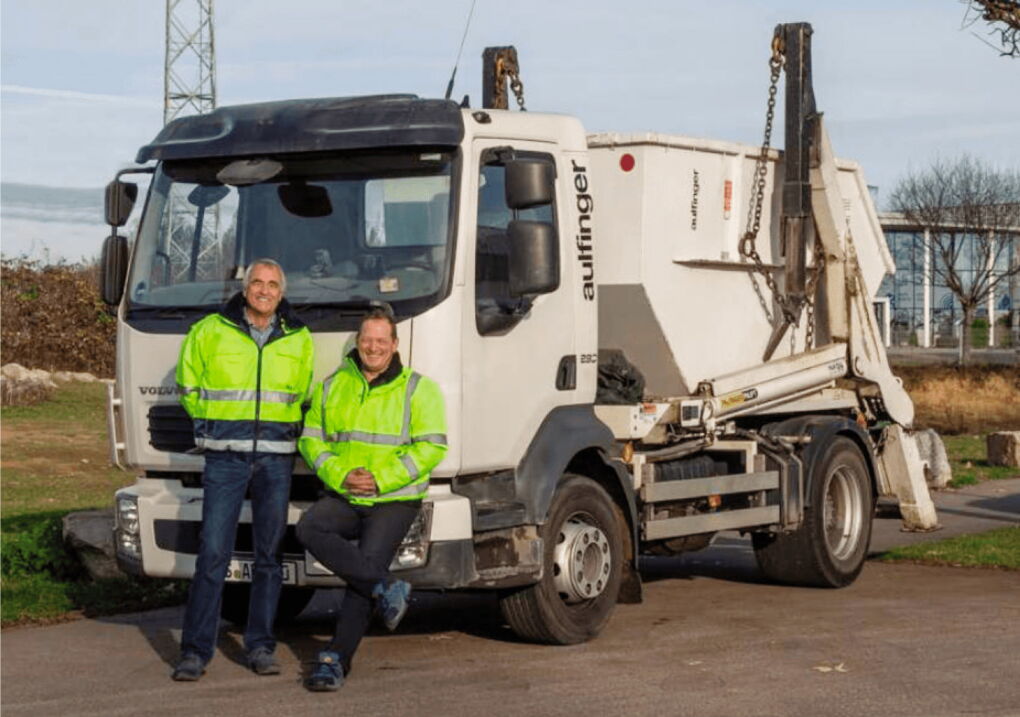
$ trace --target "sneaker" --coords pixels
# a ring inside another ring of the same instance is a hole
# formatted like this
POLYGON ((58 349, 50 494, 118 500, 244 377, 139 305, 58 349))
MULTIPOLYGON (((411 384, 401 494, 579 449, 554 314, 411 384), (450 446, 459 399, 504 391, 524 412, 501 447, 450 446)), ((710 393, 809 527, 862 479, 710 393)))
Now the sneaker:
POLYGON ((311 691, 337 691, 344 682, 343 668, 340 663, 340 657, 338 653, 331 651, 321 651, 317 657, 317 661, 305 683, 306 688, 311 691))
POLYGON ((258 675, 275 675, 281 673, 281 668, 273 653, 269 648, 263 647, 257 647, 249 653, 247 658, 249 667, 258 675))
POLYGON ((408 582, 397 579, 391 579, 387 581, 382 581, 375 586, 372 593, 377 601, 384 625, 391 631, 395 630, 407 611, 409 596, 411 592, 411 586, 408 582))
POLYGON ((201 658, 194 654, 185 654, 180 660, 175 667, 172 674, 172 679, 176 681, 197 681, 204 673, 204 663, 201 658))

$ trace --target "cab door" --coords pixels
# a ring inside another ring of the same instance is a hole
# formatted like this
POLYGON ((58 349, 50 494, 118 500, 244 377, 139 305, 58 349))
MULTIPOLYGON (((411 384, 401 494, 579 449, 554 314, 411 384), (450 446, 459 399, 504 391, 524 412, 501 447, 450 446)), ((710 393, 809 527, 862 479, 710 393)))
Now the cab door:
POLYGON ((542 143, 508 143, 481 139, 473 145, 471 170, 474 178, 466 192, 475 201, 473 236, 470 227, 464 234, 473 247, 469 247, 463 323, 463 472, 470 473, 516 467, 546 415, 558 406, 576 402, 575 298, 571 289, 572 270, 559 222, 563 168, 553 145, 542 143), (514 296, 510 290, 510 224, 514 220, 545 222, 556 228, 560 278, 556 289, 536 296, 514 296), (556 174, 556 192, 551 202, 523 209, 510 209, 505 194, 506 166, 515 156, 550 162, 556 174))

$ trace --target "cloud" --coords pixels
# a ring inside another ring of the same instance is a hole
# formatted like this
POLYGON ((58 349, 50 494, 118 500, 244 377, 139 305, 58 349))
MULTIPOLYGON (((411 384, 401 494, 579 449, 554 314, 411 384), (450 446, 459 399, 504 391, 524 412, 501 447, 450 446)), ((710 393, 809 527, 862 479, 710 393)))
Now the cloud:
POLYGON ((3 85, 2 138, 3 151, 0 155, 0 167, 4 181, 66 187, 95 187, 104 185, 119 168, 129 164, 140 146, 151 140, 162 125, 162 103, 158 100, 143 102, 127 97, 13 85, 3 85))
POLYGON ((71 90, 6 85, 0 85, 0 91, 6 93, 64 100, 107 103, 128 106, 151 108, 154 103, 153 99, 115 95, 84 92, 71 90))

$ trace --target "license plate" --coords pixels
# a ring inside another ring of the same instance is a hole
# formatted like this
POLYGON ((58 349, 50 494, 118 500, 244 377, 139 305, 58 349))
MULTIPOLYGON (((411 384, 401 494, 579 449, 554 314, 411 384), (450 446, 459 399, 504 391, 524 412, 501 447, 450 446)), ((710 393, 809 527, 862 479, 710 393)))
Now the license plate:
MULTIPOLYGON (((254 560, 232 559, 228 565, 226 580, 228 582, 251 582, 254 570, 254 560)), ((283 584, 291 585, 296 584, 296 563, 285 561, 282 563, 283 573, 283 584)))

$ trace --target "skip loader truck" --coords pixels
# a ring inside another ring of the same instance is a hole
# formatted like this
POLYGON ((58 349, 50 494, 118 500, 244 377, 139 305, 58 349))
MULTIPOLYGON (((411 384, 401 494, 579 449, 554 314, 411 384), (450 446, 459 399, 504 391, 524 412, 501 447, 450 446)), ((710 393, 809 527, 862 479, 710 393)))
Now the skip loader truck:
MULTIPOLYGON (((672 555, 705 547, 720 530, 749 533, 760 568, 770 580, 835 588, 852 583, 864 565, 877 496, 897 497, 906 528, 928 530, 937 524, 911 428, 914 407, 889 367, 870 300, 884 274, 894 270, 860 166, 834 157, 811 87, 809 24, 778 25, 773 41, 766 139, 763 147, 665 134, 587 134, 575 117, 508 110, 507 80, 524 110, 516 51, 511 47, 486 49, 482 107, 408 95, 295 100, 227 107, 170 122, 108 186, 106 214, 113 231, 103 246, 102 298, 117 309, 117 380, 110 393, 109 423, 114 461, 137 472, 136 483, 117 492, 115 539, 122 569, 152 577, 189 578, 193 572, 201 522, 203 457, 194 448, 190 420, 179 405, 174 376, 180 346, 189 326, 238 291, 245 266, 258 257, 273 257, 286 269, 288 299, 314 334, 317 381, 336 368, 366 308, 387 305, 396 317, 403 362, 438 382, 446 399, 449 452, 432 476, 427 501, 394 559, 393 569, 419 589, 497 590, 505 620, 524 639, 555 644, 579 643, 600 633, 616 602, 639 602, 641 556, 672 555), (152 174, 132 247, 115 229, 126 225, 139 189, 121 178, 136 171, 152 174), (769 148, 777 85, 785 73, 785 148, 769 148)), ((302 549, 292 528, 320 490, 319 480, 303 466, 294 476, 283 558, 285 584, 280 615, 299 613, 315 588, 341 583, 302 549)), ((226 618, 244 618, 251 561, 250 511, 244 507, 222 609, 226 618)))

